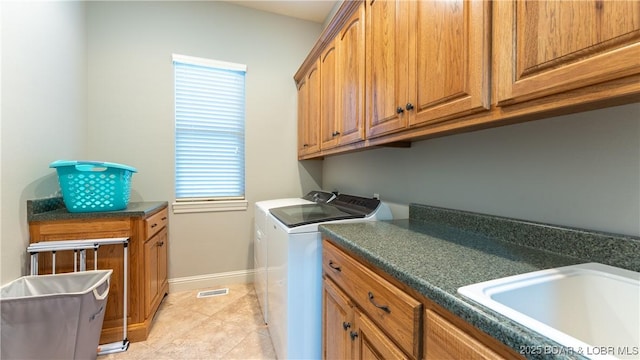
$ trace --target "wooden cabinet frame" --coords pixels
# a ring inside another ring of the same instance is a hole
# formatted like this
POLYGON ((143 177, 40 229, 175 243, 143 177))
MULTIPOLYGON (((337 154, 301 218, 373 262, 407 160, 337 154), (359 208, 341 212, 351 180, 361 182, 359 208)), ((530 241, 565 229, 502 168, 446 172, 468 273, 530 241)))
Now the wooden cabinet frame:
MULTIPOLYGON (((513 0, 491 1, 461 0, 457 2, 438 2, 367 0, 366 5, 366 59, 365 136, 363 140, 328 146, 313 153, 298 152, 298 159, 310 159, 377 146, 410 147, 410 142, 511 124, 632 103, 640 102, 640 1, 610 1, 590 0, 570 2, 544 2, 513 0), (436 6, 460 6, 456 8, 435 10, 450 15, 439 24, 428 24, 449 29, 448 39, 458 39, 464 46, 442 50, 420 47, 420 36, 427 37, 431 30, 420 22, 431 5, 436 6), (386 38, 378 41, 371 27, 380 28, 370 11, 371 3, 394 7, 401 14, 389 20, 394 30, 386 30, 386 38), (541 26, 540 22, 553 16, 536 16, 535 6, 567 6, 567 13, 552 26, 541 26), (396 47, 393 54, 387 53, 390 66, 377 74, 374 58, 379 41, 386 41, 396 47), (552 43, 554 36, 549 29, 561 29, 562 24, 578 24, 578 30, 561 32, 557 38, 567 38, 574 43, 574 48, 552 43), (591 44, 577 38, 590 31, 601 37, 591 44), (448 59, 460 59, 454 66, 449 66, 444 59, 438 63, 439 54, 446 54, 448 59), (431 88, 425 84, 431 75, 435 82, 431 88), (545 51, 550 52, 544 58, 532 56, 545 51), (379 76, 384 76, 383 85, 375 86, 379 76), (419 61, 431 61, 434 65, 427 65, 419 61), (436 91, 440 85, 449 90, 436 91), (401 107, 402 111, 394 114, 393 110, 401 107)), ((298 85, 329 43, 348 25, 349 18, 357 11, 362 2, 345 0, 294 77, 298 85)))
POLYGON ((511 104, 609 81, 640 73, 640 2, 636 1, 593 1, 542 2, 502 1, 494 2, 494 76, 496 83, 496 101, 499 106, 511 104), (563 31, 567 25, 572 25, 581 30, 574 33, 563 31))
POLYGON ((329 264, 323 248, 323 317, 323 355, 325 359, 338 355, 345 359, 358 359, 369 354, 388 354, 388 358, 431 359, 435 360, 450 359, 525 359, 522 355, 466 322, 460 318, 362 258, 341 247, 329 239, 323 239, 323 246, 329 249, 338 249, 338 261, 329 264), (357 277, 342 274, 344 261, 353 262, 367 269, 399 289, 399 291, 418 300, 421 304, 420 310, 425 316, 414 317, 420 321, 418 325, 418 340, 413 342, 417 348, 410 354, 402 351, 397 339, 393 339, 380 329, 360 307, 350 294, 351 289, 358 286, 352 282, 361 280, 357 277), (348 333, 353 329, 365 332, 365 336, 351 340, 348 333), (336 347, 327 348, 328 344, 335 346, 346 351, 332 352, 336 347), (346 343, 354 341, 359 342, 350 349, 346 343), (341 322, 349 323, 349 329, 342 328, 341 322), (332 307, 327 312, 328 304, 332 307), (334 271, 333 267, 341 267, 334 271))
MULTIPOLYGON (((131 342, 144 341, 148 336, 153 318, 164 296, 168 291, 166 250, 168 245, 167 229, 168 225, 167 206, 165 205, 146 217, 124 215, 120 217, 100 217, 95 215, 82 219, 29 222, 30 243, 45 241, 122 237, 129 237, 128 252, 129 260, 127 336, 131 342), (157 286, 154 299, 147 291, 150 277, 148 271, 150 267, 148 250, 145 246, 150 237, 157 240, 164 239, 164 252, 155 252, 155 266, 157 286), (149 219, 154 219, 160 222, 149 233, 149 219)), ((113 269, 110 288, 100 341, 101 344, 123 340, 122 322, 123 314, 123 273, 124 267, 122 245, 109 245, 98 248, 98 269, 113 269)), ((56 255, 56 267, 58 272, 73 271, 73 258, 71 252, 62 252, 56 255)), ((51 273, 51 263, 50 254, 42 253, 39 258, 39 273, 44 274, 51 273)), ((87 250, 87 268, 93 268, 93 250, 87 250)))
MULTIPOLYGON (((367 354, 380 353, 403 355, 399 358, 420 359, 422 350, 421 341, 422 305, 417 300, 348 255, 337 247, 325 240, 323 241, 324 313, 331 316, 325 317, 325 321, 336 319, 336 313, 342 314, 343 321, 350 324, 349 329, 345 326, 341 335, 333 337, 336 343, 324 343, 330 346, 322 352, 332 354, 335 344, 341 349, 345 347, 344 341, 350 342, 354 348, 350 351, 338 351, 345 353, 350 353, 357 358, 367 357, 367 354), (350 340, 344 336, 349 335, 350 340)), ((330 336, 325 323, 323 327, 325 336, 330 336)), ((339 324, 331 324, 331 328, 340 329, 339 324)))
POLYGON ((319 124, 321 111, 321 106, 320 101, 321 97, 320 88, 321 81, 320 74, 320 60, 317 60, 305 75, 303 80, 298 85, 298 152, 302 155, 312 155, 320 152, 320 129, 319 124))

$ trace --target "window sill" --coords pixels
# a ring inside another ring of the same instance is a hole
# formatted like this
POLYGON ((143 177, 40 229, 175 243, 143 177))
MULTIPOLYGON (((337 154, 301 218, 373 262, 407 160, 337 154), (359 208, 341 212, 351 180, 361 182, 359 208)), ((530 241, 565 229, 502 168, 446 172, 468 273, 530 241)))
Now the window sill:
POLYGON ((173 202, 172 209, 174 214, 194 213, 211 212, 243 211, 246 211, 249 203, 245 200, 227 200, 225 201, 195 201, 173 202))

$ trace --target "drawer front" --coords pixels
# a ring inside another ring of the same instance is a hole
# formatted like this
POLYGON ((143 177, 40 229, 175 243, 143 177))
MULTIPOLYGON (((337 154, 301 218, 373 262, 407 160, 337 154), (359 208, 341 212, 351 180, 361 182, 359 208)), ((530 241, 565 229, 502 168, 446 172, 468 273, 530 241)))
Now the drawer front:
POLYGON ((41 236, 35 240, 32 236, 32 242, 44 240, 60 240, 64 239, 68 240, 89 238, 129 236, 131 232, 131 220, 128 218, 119 218, 115 219, 103 219, 81 220, 57 221, 45 222, 29 226, 33 228, 37 228, 37 233, 41 236))
POLYGON ((379 327, 405 351, 416 358, 420 358, 420 326, 422 319, 422 304, 397 287, 373 272, 357 261, 328 242, 323 241, 323 272, 344 290, 373 322, 379 327))
POLYGON ((164 207, 164 209, 153 215, 145 219, 146 229, 146 239, 150 238, 167 225, 168 221, 168 209, 164 207))

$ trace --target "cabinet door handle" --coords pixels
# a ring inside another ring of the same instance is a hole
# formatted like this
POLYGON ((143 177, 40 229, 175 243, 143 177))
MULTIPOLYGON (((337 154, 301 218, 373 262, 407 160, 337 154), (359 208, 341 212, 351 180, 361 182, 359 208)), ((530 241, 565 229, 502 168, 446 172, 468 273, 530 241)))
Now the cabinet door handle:
POLYGON ((330 267, 335 270, 339 272, 341 272, 341 267, 337 265, 331 260, 329 262, 329 267, 330 267))
POLYGON ((309 146, 308 144, 303 144, 304 149, 305 148, 309 146))
POLYGON ((151 228, 155 228, 157 225, 157 223, 155 223, 151 225, 151 228))
POLYGON ((407 103, 405 108, 406 108, 407 111, 413 110, 414 108, 414 107, 411 103, 407 103))
POLYGON ((351 325, 349 322, 348 322, 343 322, 343 328, 345 331, 352 326, 351 325))
POLYGON ((167 217, 162 217, 161 219, 162 221, 167 220, 167 217))
POLYGON ((389 306, 385 305, 381 305, 377 304, 374 300, 374 296, 372 292, 368 292, 368 298, 371 303, 376 307, 388 313, 390 313, 391 312, 389 306))
POLYGON ((354 339, 355 341, 355 339, 358 335, 359 334, 355 331, 350 331, 350 336, 353 342, 354 339))
POLYGON ((333 138, 334 137, 340 135, 340 132, 336 131, 332 133, 333 138))
POLYGON ((164 245, 164 241, 160 241, 162 242, 158 242, 157 245, 159 247, 163 246, 164 245))
POLYGON ((400 106, 398 106, 396 110, 397 114, 400 114, 404 112, 404 109, 400 106))

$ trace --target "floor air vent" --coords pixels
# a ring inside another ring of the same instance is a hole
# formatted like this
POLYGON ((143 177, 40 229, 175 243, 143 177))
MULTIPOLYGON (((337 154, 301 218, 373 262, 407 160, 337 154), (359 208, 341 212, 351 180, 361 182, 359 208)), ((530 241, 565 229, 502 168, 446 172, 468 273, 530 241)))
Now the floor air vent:
POLYGON ((230 292, 228 288, 222 288, 224 289, 219 289, 203 291, 198 292, 197 298, 204 298, 218 296, 226 295, 230 292))

